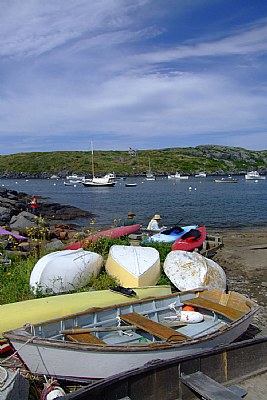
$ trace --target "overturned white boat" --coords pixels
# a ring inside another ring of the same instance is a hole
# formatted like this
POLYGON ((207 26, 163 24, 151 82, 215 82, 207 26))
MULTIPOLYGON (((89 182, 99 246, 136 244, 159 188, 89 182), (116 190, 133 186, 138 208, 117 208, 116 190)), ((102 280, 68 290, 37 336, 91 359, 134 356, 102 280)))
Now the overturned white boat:
POLYGON ((77 250, 64 250, 51 253, 41 258, 35 265, 31 273, 30 280, 30 287, 35 296, 38 292, 46 294, 69 292, 76 290, 86 285, 89 281, 92 275, 97 276, 100 272, 103 262, 102 256, 96 253, 84 250, 81 248, 77 250))
POLYGON ((163 268, 165 273, 172 283, 180 290, 190 290, 199 288, 216 289, 226 289, 226 276, 224 271, 218 264, 196 252, 191 252, 176 250, 168 254, 164 262, 163 268))

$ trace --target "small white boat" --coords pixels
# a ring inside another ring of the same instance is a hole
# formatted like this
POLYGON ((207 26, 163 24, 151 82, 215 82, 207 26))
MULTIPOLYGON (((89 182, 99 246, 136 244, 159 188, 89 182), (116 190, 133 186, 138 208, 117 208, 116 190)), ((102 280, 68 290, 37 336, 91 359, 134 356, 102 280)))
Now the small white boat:
POLYGON ((219 179, 215 179, 215 181, 214 179, 215 183, 238 183, 238 179, 235 179, 230 176, 227 178, 225 178, 223 177, 219 179))
POLYGON ((154 173, 148 172, 146 174, 146 180, 149 181, 155 181, 156 179, 155 175, 152 174, 154 173))
POLYGON ((191 290, 199 288, 216 289, 226 289, 226 276, 224 270, 216 263, 212 260, 207 258, 196 252, 190 252, 179 250, 169 252, 164 262, 163 268, 165 273, 175 287, 182 291, 185 290, 191 290))
POLYGON ((252 171, 248 172, 245 176, 245 179, 248 180, 265 180, 265 176, 260 175, 258 171, 252 171))
POLYGON ((172 179, 183 180, 187 180, 189 177, 190 176, 182 175, 179 173, 177 171, 175 175, 168 175, 168 179, 172 179))
POLYGON ((66 177, 66 180, 70 182, 71 183, 81 183, 85 178, 85 176, 82 176, 75 174, 71 175, 70 175, 66 177))
POLYGON ((82 180, 82 184, 86 187, 111 187, 115 186, 115 174, 106 174, 105 176, 101 177, 97 177, 95 176, 94 163, 94 158, 93 145, 91 142, 91 151, 92 175, 92 179, 84 179, 82 180))
POLYGON ((86 187, 111 187, 115 186, 115 182, 110 178, 104 177, 94 177, 91 179, 86 179, 81 183, 86 187))
POLYGON ((151 247, 131 246, 113 245, 110 249, 105 267, 108 274, 116 278, 122 286, 129 287, 139 287, 156 284, 160 276, 160 261, 159 252, 155 249, 151 247))
POLYGON ((137 183, 125 183, 125 186, 128 187, 136 187, 137 185, 137 183))
POLYGON ((41 258, 35 265, 31 273, 30 280, 30 288, 35 295, 39 292, 44 294, 61 293, 74 291, 86 285, 89 281, 92 275, 97 276, 100 272, 103 262, 102 256, 96 253, 87 251, 81 249, 75 250, 62 250, 51 253, 41 258))
POLYGON ((146 174, 146 180, 149 181, 155 181, 156 179, 155 175, 151 172, 150 159, 149 157, 149 168, 146 174))
POLYGON ((76 181, 64 181, 64 185, 67 186, 75 186, 79 183, 81 182, 78 181, 74 182, 76 181))
POLYGON ((259 308, 256 303, 245 296, 235 292, 226 293, 222 290, 187 291, 164 296, 148 298, 101 308, 91 308, 84 312, 70 315, 36 324, 28 324, 20 328, 4 333, 4 337, 8 339, 32 374, 51 376, 58 379, 77 380, 101 379, 136 368, 143 366, 156 360, 169 360, 179 356, 184 357, 231 343, 245 332, 259 308), (188 318, 186 323, 181 321, 181 316, 186 306, 191 308, 202 316, 197 323, 188 318))
POLYGON ((206 177, 207 176, 205 172, 199 172, 199 173, 195 175, 195 177, 200 178, 206 177))

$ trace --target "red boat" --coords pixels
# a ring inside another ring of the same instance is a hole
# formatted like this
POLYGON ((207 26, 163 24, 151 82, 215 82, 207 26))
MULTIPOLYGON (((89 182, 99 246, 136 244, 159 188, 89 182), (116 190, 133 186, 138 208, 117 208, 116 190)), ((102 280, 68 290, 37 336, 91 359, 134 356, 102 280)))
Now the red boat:
POLYGON ((187 232, 176 240, 172 246, 172 250, 173 250, 193 251, 195 248, 199 248, 202 244, 206 238, 206 228, 205 226, 201 226, 191 230, 187 232))
POLYGON ((110 238, 117 238, 131 234, 140 230, 141 226, 140 224, 134 224, 136 225, 127 226, 123 226, 112 228, 111 229, 95 233, 89 236, 83 240, 78 242, 76 242, 70 245, 65 247, 63 250, 76 250, 83 247, 87 242, 95 241, 103 237, 110 238))

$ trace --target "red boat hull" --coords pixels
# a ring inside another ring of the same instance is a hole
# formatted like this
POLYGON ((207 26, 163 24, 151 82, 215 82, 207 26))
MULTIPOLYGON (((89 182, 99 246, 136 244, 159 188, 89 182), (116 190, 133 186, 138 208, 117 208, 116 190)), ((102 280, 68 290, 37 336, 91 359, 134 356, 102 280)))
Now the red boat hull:
POLYGON ((94 233, 95 234, 89 236, 85 239, 82 241, 76 242, 70 245, 65 247, 63 250, 76 250, 83 247, 86 243, 86 242, 95 241, 103 237, 110 238, 117 238, 128 235, 135 232, 140 230, 141 226, 138 224, 134 224, 136 225, 126 226, 122 226, 114 228, 100 232, 94 233))
POLYGON ((200 226, 202 227, 198 227, 193 231, 199 231, 200 235, 198 238, 191 236, 188 237, 189 232, 183 235, 175 241, 172 247, 172 250, 192 251, 196 248, 200 247, 206 238, 206 230, 205 226, 200 226))

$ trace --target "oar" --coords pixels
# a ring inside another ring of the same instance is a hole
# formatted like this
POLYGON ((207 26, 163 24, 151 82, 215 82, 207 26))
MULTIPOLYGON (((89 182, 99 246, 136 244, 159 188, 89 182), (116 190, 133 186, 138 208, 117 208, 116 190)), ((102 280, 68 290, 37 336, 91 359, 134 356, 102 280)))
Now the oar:
POLYGON ((111 326, 103 327, 83 328, 77 328, 61 330, 60 333, 61 334, 69 335, 94 332, 101 332, 110 331, 123 330, 121 331, 128 330, 136 329, 138 328, 134 325, 131 325, 127 326, 111 326))

